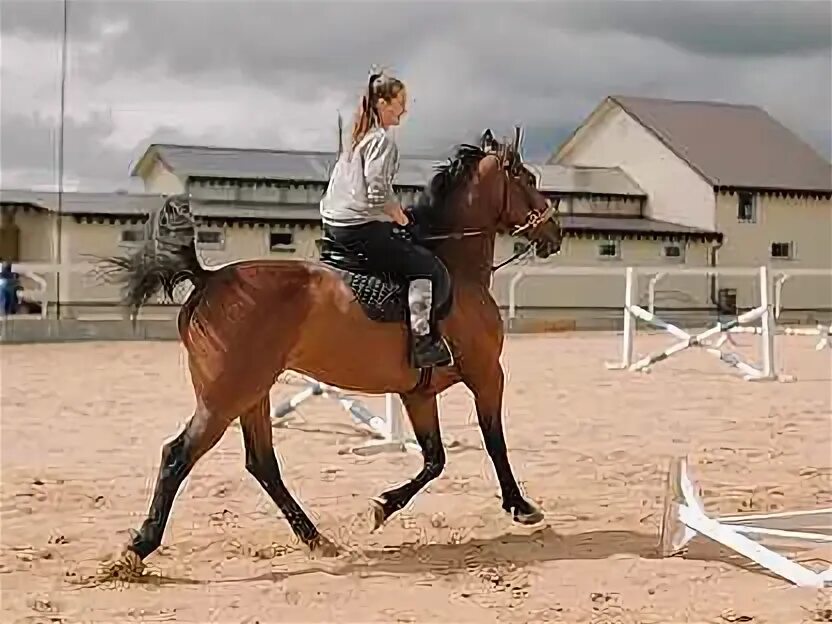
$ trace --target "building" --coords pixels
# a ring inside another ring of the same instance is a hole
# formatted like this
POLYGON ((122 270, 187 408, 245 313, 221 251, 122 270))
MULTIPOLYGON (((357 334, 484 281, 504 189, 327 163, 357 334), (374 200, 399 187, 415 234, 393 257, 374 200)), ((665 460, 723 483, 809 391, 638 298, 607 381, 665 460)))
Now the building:
MULTIPOLYGON (((334 163, 334 154, 323 152, 241 149, 160 144, 152 144, 134 165, 131 174, 141 178, 147 192, 169 194, 187 192, 192 196, 192 210, 198 224, 197 241, 205 261, 214 263, 257 257, 290 257, 313 258, 317 256, 317 241, 320 236, 319 201, 325 190, 330 170, 334 163)), ((396 189, 403 202, 412 202, 431 173, 435 159, 405 157, 396 180, 396 189)))
POLYGON ((98 193, 64 193, 60 199, 57 192, 18 190, 1 190, 0 195, 0 212, 3 222, 0 232, 0 258, 11 261, 16 265, 25 265, 27 272, 35 272, 45 283, 38 283, 23 275, 23 287, 30 291, 45 289, 50 304, 60 301, 63 313, 73 316, 100 312, 102 307, 112 309, 119 296, 118 288, 81 266, 105 257, 120 254, 143 242, 145 235, 145 224, 150 213, 162 205, 165 197, 156 194, 98 193), (54 268, 59 262, 75 269, 58 280, 54 268))
MULTIPOLYGON (((615 96, 606 98, 546 162, 566 166, 618 166, 646 192, 644 214, 651 218, 722 234, 722 240, 714 249, 714 264, 725 266, 759 266, 765 264, 787 271, 797 268, 832 268, 832 165, 759 107, 708 102, 694 102, 615 96)), ((804 277, 791 280, 784 290, 784 307, 797 311, 819 310, 832 311, 832 285, 827 277, 804 277)), ((754 282, 744 278, 719 277, 713 288, 736 294, 738 305, 749 308, 760 301, 754 282)), ((625 250, 620 261, 631 263, 625 250)))
MULTIPOLYGON (((246 257, 267 257, 281 252, 307 258, 315 256, 314 242, 319 236, 318 204, 335 157, 332 153, 234 149, 197 146, 154 144, 138 160, 131 173, 142 178, 147 192, 189 192, 194 198, 194 212, 201 222, 198 239, 208 258, 220 262, 246 257)), ((656 220, 643 215, 646 193, 618 167, 568 167, 556 165, 533 166, 543 193, 561 201, 567 238, 563 253, 554 262, 576 264, 589 264, 620 258, 624 247, 631 251, 628 255, 646 264, 687 262, 701 265, 707 262, 709 245, 720 238, 718 233, 656 220)), ((613 315, 619 312, 623 295, 623 280, 619 277, 599 277, 591 281, 584 278, 560 278, 557 284, 545 278, 532 278, 523 288, 523 307, 528 314, 560 308, 568 315, 596 314, 601 307, 613 315)), ((414 202, 422 186, 428 181, 439 158, 403 157, 396 183, 399 195, 405 204, 414 202)), ((523 242, 505 236, 498 241, 496 260, 511 257, 523 242)), ((501 305, 508 305, 508 271, 496 274, 493 289, 501 305)), ((691 307, 707 305, 704 289, 695 297, 676 297, 676 304, 691 307)))
MULTIPOLYGON (((559 202, 565 235, 562 253, 545 261, 526 259, 495 274, 492 289, 500 304, 507 307, 510 276, 518 265, 607 267, 619 274, 587 277, 531 277, 517 291, 521 314, 587 326, 599 319, 620 319, 624 293, 623 266, 721 266, 831 267, 832 231, 830 165, 759 108, 708 103, 609 97, 600 105, 546 163, 532 164, 541 192, 559 202)), ((151 144, 130 171, 144 182, 145 194, 65 193, 59 210, 56 193, 1 191, 1 257, 24 263, 79 262, 120 252, 143 241, 146 217, 170 194, 189 192, 197 225, 197 245, 204 262, 209 265, 247 258, 317 258, 320 233, 318 206, 334 161, 333 153, 160 144, 151 144)), ((756 305, 759 297, 752 280, 692 276, 663 278, 656 291, 656 306, 684 312, 712 311, 718 300, 736 294, 740 308, 756 305)), ((117 291, 92 277, 79 274, 60 282, 61 300, 67 310, 94 312, 116 305, 117 291)), ((412 203, 442 157, 403 157, 395 188, 404 203, 412 203)), ((829 285, 807 278, 791 282, 785 290, 786 308, 830 311, 829 285)), ((512 257, 523 242, 506 236, 497 240, 496 262, 512 257)), ((641 284, 640 300, 645 303, 647 284, 641 284)))

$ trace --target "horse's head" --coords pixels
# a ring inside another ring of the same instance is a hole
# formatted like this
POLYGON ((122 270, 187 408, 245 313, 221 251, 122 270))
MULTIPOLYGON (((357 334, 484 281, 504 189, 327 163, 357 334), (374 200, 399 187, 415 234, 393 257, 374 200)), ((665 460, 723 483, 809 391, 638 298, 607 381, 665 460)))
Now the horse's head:
POLYGON ((520 132, 518 127, 513 145, 500 145, 489 129, 482 135, 479 145, 463 144, 458 146, 455 154, 447 162, 437 166, 437 172, 412 210, 411 215, 428 230, 427 240, 441 240, 461 235, 505 233, 523 236, 533 243, 538 256, 544 258, 560 250, 562 234, 556 207, 537 190, 536 177, 523 164, 520 155, 520 132))
POLYGON ((495 195, 489 198, 494 209, 493 224, 498 231, 516 236, 523 236, 533 243, 538 257, 545 258, 561 249, 562 231, 556 206, 539 192, 534 174, 523 163, 520 154, 520 128, 516 128, 514 141, 511 145, 498 143, 490 130, 486 130, 481 141, 481 148, 486 154, 479 164, 478 176, 481 184, 491 180, 496 183, 485 186, 495 195))

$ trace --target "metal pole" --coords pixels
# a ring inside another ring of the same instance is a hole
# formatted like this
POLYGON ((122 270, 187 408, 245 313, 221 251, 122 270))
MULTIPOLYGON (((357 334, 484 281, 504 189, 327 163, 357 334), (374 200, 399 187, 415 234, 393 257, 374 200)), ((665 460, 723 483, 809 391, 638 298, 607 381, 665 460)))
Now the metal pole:
POLYGON ((60 102, 60 111, 58 145, 58 192, 57 215, 57 234, 56 251, 58 267, 56 273, 56 318, 61 319, 61 276, 63 267, 62 248, 62 215, 64 180, 64 143, 66 83, 68 17, 68 0, 63 0, 63 19, 61 65, 60 102))

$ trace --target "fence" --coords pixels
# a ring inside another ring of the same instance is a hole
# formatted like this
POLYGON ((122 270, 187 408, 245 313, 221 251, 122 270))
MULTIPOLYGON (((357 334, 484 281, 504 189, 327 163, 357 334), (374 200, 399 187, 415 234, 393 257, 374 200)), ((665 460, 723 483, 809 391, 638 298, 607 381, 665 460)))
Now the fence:
MULTIPOLYGON (((519 310, 525 309, 518 301, 518 291, 522 282, 529 277, 620 277, 623 281, 628 266, 536 266, 532 264, 505 271, 511 275, 509 283, 507 318, 508 329, 515 329, 519 310)), ((39 263, 23 263, 14 265, 13 269, 34 283, 35 288, 25 288, 22 293, 25 299, 39 303, 41 307, 40 318, 48 318, 56 299, 54 280, 46 279, 60 271, 62 276, 68 274, 90 274, 95 266, 91 263, 58 264, 39 263)), ((640 275, 650 275, 647 297, 647 311, 655 314, 657 286, 662 279, 670 274, 709 275, 727 274, 732 271, 756 275, 757 268, 715 267, 684 267, 676 268, 643 266, 637 268, 640 275)), ((808 276, 832 278, 832 269, 804 268, 795 268, 786 270, 772 269, 775 284, 773 298, 776 319, 780 319, 783 308, 783 287, 787 280, 808 276)), ((120 305, 115 298, 87 298, 83 296, 71 301, 61 293, 61 305, 76 309, 97 309, 100 316, 113 318, 113 311, 120 305)), ((620 301, 611 301, 611 306, 605 310, 619 319, 620 301)), ((178 307, 176 303, 160 301, 150 305, 149 309, 178 307)), ((703 310, 715 311, 715 305, 708 301, 703 310)), ((176 312, 165 310, 164 318, 171 318, 176 312)), ((556 313, 562 308, 553 307, 546 310, 556 313)), ((591 307, 587 309, 600 311, 605 308, 591 307)), ((124 316, 119 309, 117 316, 124 316)))

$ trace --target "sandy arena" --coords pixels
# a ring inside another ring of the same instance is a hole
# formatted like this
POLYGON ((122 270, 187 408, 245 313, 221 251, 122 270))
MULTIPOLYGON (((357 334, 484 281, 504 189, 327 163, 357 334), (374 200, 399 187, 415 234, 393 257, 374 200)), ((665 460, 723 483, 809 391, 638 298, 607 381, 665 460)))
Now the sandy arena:
MULTIPOLYGON (((317 398, 301 406, 303 421, 274 433, 286 483, 326 534, 350 550, 343 560, 318 560, 299 547, 271 501, 244 468, 241 435, 236 423, 195 469, 177 498, 161 549, 148 559, 150 577, 142 584, 90 587, 83 584, 100 562, 117 552, 145 515, 163 444, 192 412, 194 400, 181 348, 177 343, 97 343, 2 347, 2 490, 0 568, 3 622, 260 622, 512 622, 672 623, 677 622, 744 622, 782 624, 832 620, 828 592, 797 589, 698 537, 685 558, 655 559, 668 457, 688 453, 709 511, 721 513, 812 508, 831 505, 830 351, 814 351, 814 337, 778 337, 780 367, 798 377, 797 384, 749 383, 707 353, 685 352, 657 365, 651 375, 604 370, 603 361, 617 358, 621 340, 609 333, 509 337, 503 354, 508 376, 504 418, 512 463, 524 489, 548 514, 542 528, 519 528, 501 512, 497 484, 480 440, 471 398, 461 385, 439 399, 445 442, 453 441, 445 473, 378 533, 369 534, 368 498, 419 472, 420 456, 387 454, 364 459, 337 451, 364 441, 337 405, 317 398)), ((638 334, 636 348, 640 354, 672 344, 671 338, 638 334)), ((816 548, 796 552, 803 562, 832 559, 830 549, 816 548)), ((272 396, 286 398, 300 387, 278 384, 272 396)), ((754 345, 753 336, 740 336, 739 344, 754 345)), ((367 402, 381 412, 382 400, 367 402)))

